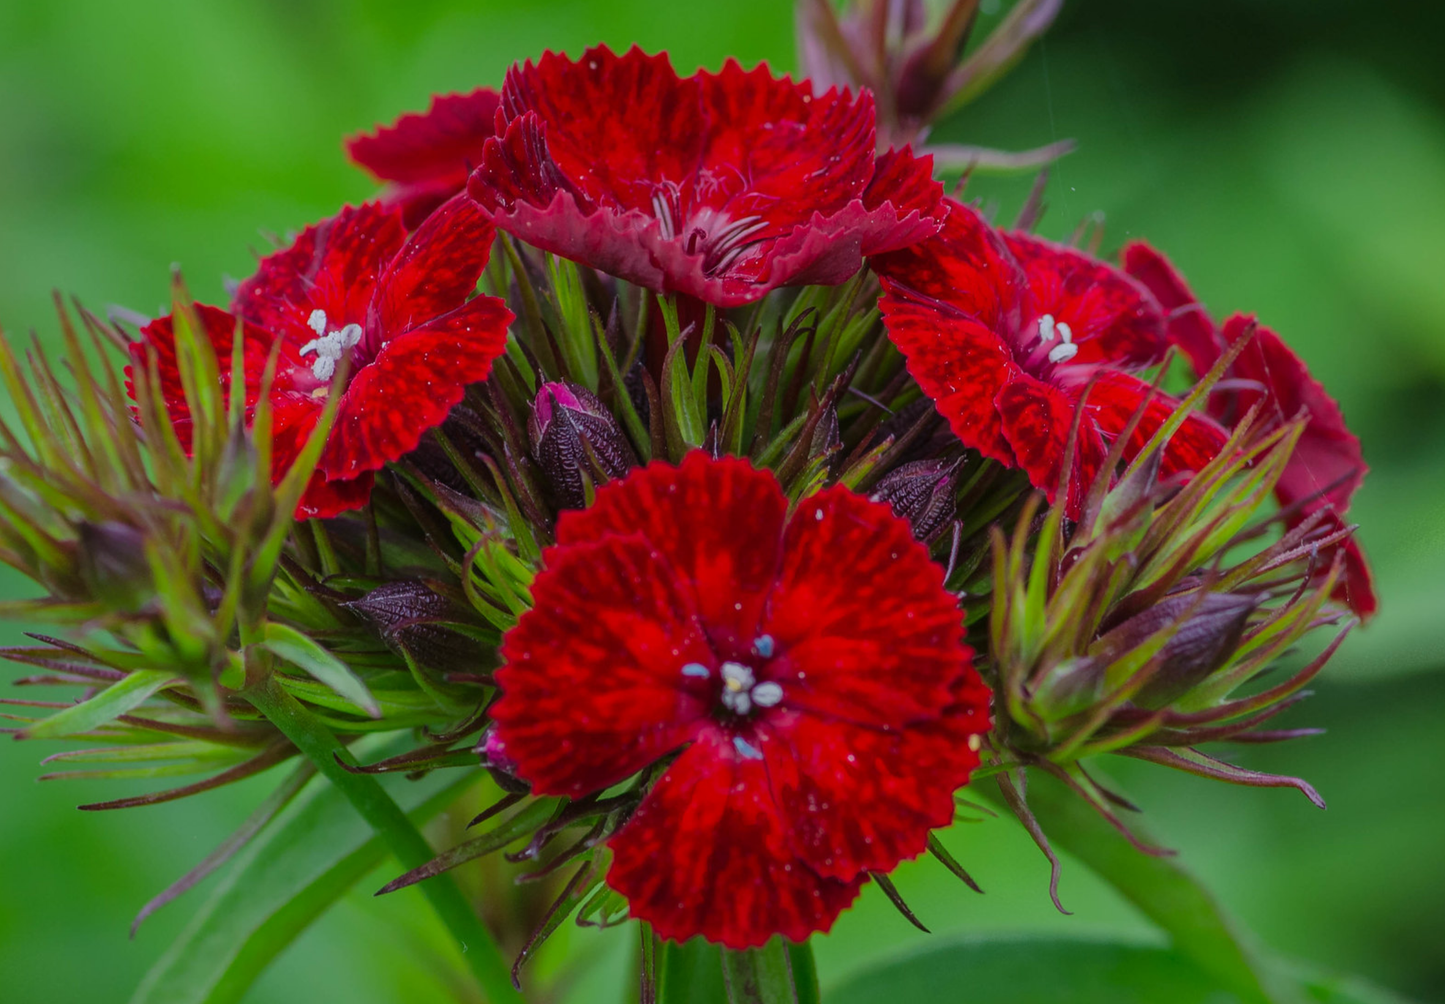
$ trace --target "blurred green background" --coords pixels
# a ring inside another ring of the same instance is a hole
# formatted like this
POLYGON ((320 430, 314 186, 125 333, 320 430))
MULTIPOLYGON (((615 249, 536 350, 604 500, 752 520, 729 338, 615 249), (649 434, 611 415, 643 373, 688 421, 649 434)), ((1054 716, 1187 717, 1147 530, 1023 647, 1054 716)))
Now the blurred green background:
MULTIPOLYGON (((1445 337, 1445 19, 1439 4, 1337 0, 1097 0, 1070 3, 1057 27, 1001 86, 938 131, 938 138, 1019 148, 1075 136, 1081 145, 1052 175, 1043 232, 1061 237, 1096 209, 1107 216, 1106 248, 1138 234, 1167 249, 1214 311, 1254 310, 1291 341, 1342 403, 1374 469, 1354 510, 1378 575, 1384 613, 1346 645, 1291 723, 1327 726, 1323 737, 1239 753, 1248 766, 1309 776, 1331 803, 1323 814, 1294 792, 1228 788, 1124 762, 1112 771, 1148 811, 1148 822, 1270 946, 1300 959, 1363 974, 1422 1001, 1444 999, 1445 674, 1445 337)), ((152 313, 167 297, 168 267, 180 262, 200 299, 220 300, 223 275, 246 276, 265 232, 285 233, 371 192, 370 182, 343 159, 341 136, 425 105, 430 93, 499 82, 508 63, 550 47, 575 51, 597 40, 671 50, 679 67, 716 66, 725 55, 792 67, 792 15, 786 0, 683 4, 670 0, 129 0, 0 0, 0 326, 52 339, 51 288, 152 313)), ((131 943, 125 929, 139 905, 214 847, 262 796, 257 783, 174 804, 103 816, 73 810, 114 790, 34 782, 41 748, 5 745, 0 753, 0 998, 10 1004, 122 1002, 200 899, 169 906, 131 943)), ((1047 903, 1045 862, 1012 824, 991 820, 953 835, 954 847, 988 894, 977 898, 928 862, 904 867, 897 884, 934 931, 1042 931, 1153 937, 1139 914, 1066 861, 1063 918, 1047 903)), ((448 999, 409 926, 420 911, 403 898, 374 904, 369 880, 282 957, 248 999, 273 1004, 344 1000, 357 1004, 448 999)), ((883 953, 921 941, 874 891, 817 948, 825 986, 883 953)), ((571 995, 583 1002, 616 1000, 627 970, 626 941, 579 932, 572 944, 595 950, 599 969, 571 995)), ((970 188, 1012 215, 1029 179, 985 179, 970 188)))

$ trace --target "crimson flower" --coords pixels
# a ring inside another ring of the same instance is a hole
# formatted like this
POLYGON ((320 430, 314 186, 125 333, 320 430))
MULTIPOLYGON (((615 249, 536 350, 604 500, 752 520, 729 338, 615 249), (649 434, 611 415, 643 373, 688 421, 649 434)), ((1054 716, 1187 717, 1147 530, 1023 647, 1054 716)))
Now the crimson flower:
MULTIPOLYGON (((872 259, 885 291, 880 304, 889 336, 906 358, 909 371, 963 443, 1000 462, 1023 469, 1034 485, 1054 500, 1069 436, 1082 406, 1068 497, 1070 513, 1077 513, 1112 444, 1142 407, 1143 415, 1124 451, 1126 461, 1138 452, 1178 405, 1174 399, 1151 392, 1151 385, 1133 374, 1162 360, 1166 345, 1163 316, 1151 293, 1123 273, 1080 252, 1024 234, 999 234, 974 209, 949 200, 950 213, 940 234, 913 247, 872 259)), ((1174 435, 1163 455, 1163 477, 1198 470, 1216 455, 1227 438, 1222 428, 1207 418, 1192 414, 1174 435)))
POLYGON ((901 151, 875 157, 875 114, 872 96, 831 90, 815 97, 809 85, 773 77, 765 63, 748 72, 730 59, 719 72, 679 78, 665 54, 650 56, 635 48, 620 56, 600 45, 576 61, 551 52, 510 70, 503 85, 499 135, 490 142, 468 188, 501 228, 529 243, 656 291, 685 293, 721 307, 751 303, 779 285, 839 284, 858 271, 865 256, 906 246, 936 231, 942 187, 931 179, 931 162, 901 151))
MULTIPOLYGON (((1309 421, 1275 488, 1280 505, 1292 511, 1289 525, 1294 526, 1323 509, 1331 509, 1316 532, 1321 538, 1342 530, 1352 497, 1368 472, 1359 440, 1347 427, 1340 406, 1310 374, 1303 360, 1271 329, 1256 326, 1253 317, 1235 314, 1220 328, 1211 317, 1167 258, 1148 245, 1138 241, 1124 248, 1124 268, 1148 287, 1169 313, 1168 336, 1185 354, 1198 375, 1210 371, 1224 351, 1252 329, 1254 334, 1209 400, 1208 411, 1222 422, 1231 426, 1262 401, 1261 419, 1267 428, 1308 413, 1309 421)), ((1353 535, 1340 544, 1345 569, 1335 595, 1364 620, 1374 615, 1378 606, 1369 567, 1353 535)))
MULTIPOLYGON (((229 391, 232 345, 240 317, 248 418, 259 399, 263 372, 274 341, 280 341, 278 366, 270 394, 274 415, 273 476, 279 479, 290 467, 321 416, 338 364, 347 359, 347 381, 316 473, 297 507, 298 517, 328 517, 366 504, 376 470, 414 449, 424 433, 442 422, 470 384, 487 378, 493 360, 502 352, 511 315, 498 298, 470 297, 485 266, 493 230, 473 204, 460 195, 441 207, 408 239, 399 210, 370 202, 307 228, 290 247, 264 258, 256 274, 238 287, 233 314, 203 305, 197 313, 221 363, 222 381, 229 391)), ((143 366, 148 345, 155 351, 168 411, 185 443, 189 443, 189 418, 176 358, 171 316, 147 325, 131 353, 143 366)))
POLYGON ((956 599, 942 588, 942 571, 889 508, 836 486, 804 499, 793 513, 775 477, 737 458, 711 459, 699 450, 675 467, 655 462, 599 489, 591 509, 563 513, 533 589, 534 606, 503 639, 498 702, 493 709, 498 744, 538 794, 578 797, 596 793, 651 767, 661 773, 636 811, 610 841, 615 856, 607 880, 661 936, 681 941, 699 935, 734 948, 760 945, 777 933, 797 942, 831 925, 872 871, 887 870, 925 850, 928 832, 954 818, 953 794, 978 763, 975 737, 988 729, 988 691, 974 670, 956 599))
POLYGON ((501 96, 491 88, 480 88, 467 94, 436 95, 426 113, 407 113, 391 125, 349 138, 346 145, 351 160, 388 184, 383 200, 401 206, 407 228, 415 228, 436 208, 465 188, 468 176, 480 161, 486 140, 494 135, 495 117, 501 96))

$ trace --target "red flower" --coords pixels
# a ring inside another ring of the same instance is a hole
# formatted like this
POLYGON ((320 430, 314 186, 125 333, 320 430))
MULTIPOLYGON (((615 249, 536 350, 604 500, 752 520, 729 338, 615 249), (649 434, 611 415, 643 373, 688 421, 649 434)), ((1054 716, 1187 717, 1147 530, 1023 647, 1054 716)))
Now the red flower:
POLYGON ((765 64, 747 72, 731 60, 718 72, 679 78, 665 55, 649 56, 636 47, 620 57, 601 45, 575 62, 552 52, 509 71, 501 95, 505 130, 487 144, 482 164, 470 179, 469 192, 492 214, 496 225, 537 246, 654 290, 689 294, 721 307, 756 301, 776 286, 841 283, 860 269, 863 256, 906 246, 936 231, 941 186, 931 179, 931 162, 901 151, 876 158, 873 97, 832 90, 815 98, 809 86, 773 77, 765 64))
MULTIPOLYGON (((279 479, 290 467, 320 417, 337 363, 348 357, 351 372, 315 476, 297 508, 299 517, 328 517, 366 504, 375 471, 414 449, 424 433, 442 422, 470 384, 487 378, 493 360, 502 352, 511 315, 499 299, 481 296, 468 300, 486 263, 492 228, 464 195, 438 209, 408 240, 398 211, 373 203, 350 209, 305 230, 289 248, 264 258, 256 275, 239 286, 234 311, 242 319, 248 416, 259 398, 263 370, 274 340, 281 341, 278 368, 270 396, 275 415, 274 476, 279 479)), ((131 352, 143 364, 147 343, 157 351, 163 390, 172 419, 188 444, 189 419, 176 361, 171 317, 147 325, 131 352)), ((198 313, 220 361, 223 385, 227 385, 236 318, 216 308, 201 306, 198 313)))
MULTIPOLYGON (((1292 527, 1324 507, 1333 510, 1316 532, 1321 538, 1341 529, 1352 498, 1368 471, 1358 438, 1347 427, 1340 407, 1310 374, 1302 359, 1271 329, 1256 327, 1250 344, 1238 356, 1208 404, 1210 413, 1227 425, 1233 425, 1257 403, 1264 402, 1260 419, 1269 427, 1307 413, 1310 420, 1277 485, 1276 496, 1282 507, 1293 507, 1292 527)), ((1183 350, 1198 375, 1209 372, 1225 350, 1254 326, 1253 318, 1236 314, 1219 328, 1169 261, 1147 244, 1138 241, 1124 248, 1124 268, 1150 289, 1169 313, 1168 338, 1183 350)), ((1353 536, 1341 544, 1345 571, 1335 595, 1364 620, 1374 615, 1378 607, 1369 566, 1353 536)))
POLYGON ((535 605, 503 639, 496 736, 537 794, 580 796, 603 790, 677 753, 611 844, 615 857, 607 880, 660 935, 680 941, 698 935, 737 948, 761 944, 776 933, 797 941, 831 925, 871 871, 886 870, 924 850, 928 832, 954 818, 952 795, 979 762, 969 738, 988 730, 988 692, 972 667, 956 599, 942 589, 942 571, 889 508, 835 486, 806 499, 788 517, 788 502, 775 478, 738 458, 713 459, 694 451, 677 468, 656 462, 598 490, 593 508, 564 513, 533 589, 535 605))
POLYGON ((482 87, 470 93, 435 96, 427 112, 405 114, 392 125, 349 138, 346 145, 351 160, 389 184, 383 200, 401 206, 407 228, 415 228, 436 208, 465 188, 468 176, 481 161, 485 141, 494 135, 495 115, 501 100, 498 91, 482 87))
MULTIPOLYGON (((1111 445, 1148 398, 1151 386, 1132 373, 1161 361, 1166 346, 1163 317, 1150 292, 1119 271, 1080 252, 1022 234, 998 234, 971 208, 949 201, 950 213, 940 234, 915 246, 872 260, 885 288, 881 304, 888 335, 905 355, 909 371, 964 444, 1003 463, 1022 468, 1036 487, 1055 497, 1067 442, 1080 405, 1084 406, 1067 496, 1071 512, 1077 512, 1111 445)), ((1223 429, 1206 418, 1191 414, 1166 447, 1162 473, 1167 476, 1197 470, 1215 456, 1226 439, 1223 429)), ((1178 402, 1156 394, 1123 453, 1131 459, 1169 416, 1178 402)))

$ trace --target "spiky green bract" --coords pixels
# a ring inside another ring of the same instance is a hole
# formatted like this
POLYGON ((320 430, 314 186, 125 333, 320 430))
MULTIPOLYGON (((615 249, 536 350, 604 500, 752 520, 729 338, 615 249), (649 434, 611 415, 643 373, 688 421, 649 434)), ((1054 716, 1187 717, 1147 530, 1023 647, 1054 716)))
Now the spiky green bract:
MULTIPOLYGON (((1321 807, 1324 801, 1306 781, 1245 770, 1198 750, 1200 743, 1269 742, 1305 734, 1310 730, 1276 731, 1261 726, 1297 699, 1357 620, 1329 597, 1340 573, 1340 558, 1327 567, 1321 560, 1348 530, 1320 537, 1316 520, 1268 538, 1278 521, 1269 515, 1268 500, 1305 424, 1303 417, 1260 435, 1251 415, 1241 422, 1220 454, 1188 482, 1159 482, 1159 460, 1167 426, 1112 487, 1095 485, 1081 522, 1068 533, 1059 509, 1040 515, 1038 499, 1024 509, 1011 536, 996 526, 992 533, 994 599, 988 628, 997 714, 994 735, 995 765, 1006 798, 1047 852, 1047 839, 1030 816, 1022 786, 1008 775, 1033 767, 1057 776, 1132 839, 1116 810, 1129 804, 1093 782, 1082 763, 1091 756, 1116 752, 1241 785, 1296 787, 1321 807), (1273 686, 1247 688, 1314 629, 1334 626, 1338 632, 1320 655, 1273 686)), ((1165 853, 1137 841, 1146 853, 1165 853)))

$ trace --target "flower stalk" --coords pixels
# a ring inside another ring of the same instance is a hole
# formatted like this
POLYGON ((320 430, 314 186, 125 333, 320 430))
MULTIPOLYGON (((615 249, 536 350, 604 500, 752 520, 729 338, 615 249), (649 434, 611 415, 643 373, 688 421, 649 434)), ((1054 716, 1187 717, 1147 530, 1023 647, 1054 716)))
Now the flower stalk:
MULTIPOLYGON (((386 843, 401 865, 408 869, 422 866, 436 855, 424 837, 373 776, 346 769, 357 764, 338 738, 267 674, 263 679, 242 692, 244 697, 303 752, 321 774, 344 795, 386 843)), ((420 886, 433 910, 454 937, 466 963, 491 1004, 519 1003, 524 999, 512 983, 510 972, 486 927, 450 875, 440 875, 420 886)))

